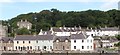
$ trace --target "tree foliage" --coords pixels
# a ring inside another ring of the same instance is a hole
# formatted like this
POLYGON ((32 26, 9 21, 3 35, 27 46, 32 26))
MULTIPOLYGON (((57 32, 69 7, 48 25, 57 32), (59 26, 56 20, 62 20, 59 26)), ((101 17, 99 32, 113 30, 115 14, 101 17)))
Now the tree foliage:
POLYGON ((16 30, 16 33, 19 35, 29 35, 30 33, 30 31, 26 28, 23 28, 16 30))
POLYGON ((66 12, 64 11, 60 11, 56 9, 53 9, 49 10, 43 10, 37 13, 31 13, 25 14, 21 14, 16 17, 12 18, 13 19, 8 20, 8 24, 9 22, 11 26, 12 27, 16 29, 18 28, 17 26, 17 22, 21 20, 22 19, 26 19, 33 24, 32 26, 32 30, 33 32, 36 28, 37 32, 38 33, 40 29, 47 30, 49 30, 50 27, 54 27, 57 26, 55 27, 66 26, 71 27, 75 26, 88 27, 86 26, 90 27, 94 27, 92 28, 97 27, 98 27, 102 26, 100 27, 111 26, 120 26, 120 11, 118 10, 112 9, 114 10, 105 11, 95 10, 79 11, 70 11, 66 12), (36 17, 37 19, 34 18, 36 17))

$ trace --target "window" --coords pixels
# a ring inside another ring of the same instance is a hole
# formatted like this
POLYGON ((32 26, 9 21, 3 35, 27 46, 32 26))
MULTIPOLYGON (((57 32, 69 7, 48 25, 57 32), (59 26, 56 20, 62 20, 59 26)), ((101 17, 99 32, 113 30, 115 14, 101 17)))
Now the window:
POLYGON ((82 46, 82 49, 84 49, 84 46, 82 46))
POLYGON ((89 40, 86 41, 89 42, 89 40))
POLYGON ((67 46, 67 49, 69 49, 69 46, 67 46))
POLYGON ((59 42, 59 40, 56 40, 56 42, 59 42))
POLYGON ((91 42, 92 44, 92 39, 91 42))
POLYGON ((57 47, 56 48, 57 50, 57 47))
POLYGON ((40 50, 40 46, 38 46, 38 50, 40 50))
POLYGON ((16 49, 17 51, 17 47, 16 45, 16 49))
POLYGON ((17 45, 19 42, 20 41, 17 41, 17 45))
POLYGON ((74 43, 76 43, 76 40, 74 40, 74 43))
POLYGON ((52 46, 50 46, 50 49, 52 49, 52 46))
POLYGON ((20 46, 18 47, 19 49, 20 51, 20 46))
POLYGON ((68 42, 68 40, 65 40, 65 42, 68 42))
POLYGON ((38 43, 38 41, 35 42, 38 43))
POLYGON ((82 44, 84 41, 85 40, 82 40, 82 44))
POLYGON ((44 50, 45 49, 48 47, 44 46, 44 50))
POLYGON ((87 49, 89 49, 89 46, 87 46, 87 49))
POLYGON ((93 34, 90 35, 93 36, 93 34))
POLYGON ((23 43, 25 43, 24 40, 23 43))
POLYGON ((30 44, 30 41, 29 42, 30 44))
POLYGON ((27 46, 28 51, 29 50, 29 46, 27 46))
POLYGON ((91 48, 92 50, 92 45, 91 48))
POLYGON ((74 49, 76 49, 76 46, 74 46, 74 49))

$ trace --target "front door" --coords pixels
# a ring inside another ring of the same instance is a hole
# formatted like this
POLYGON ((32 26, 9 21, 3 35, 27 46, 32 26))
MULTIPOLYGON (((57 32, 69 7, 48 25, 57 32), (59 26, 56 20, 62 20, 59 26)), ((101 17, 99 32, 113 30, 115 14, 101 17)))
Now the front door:
POLYGON ((63 45, 63 50, 65 50, 65 47, 63 45))

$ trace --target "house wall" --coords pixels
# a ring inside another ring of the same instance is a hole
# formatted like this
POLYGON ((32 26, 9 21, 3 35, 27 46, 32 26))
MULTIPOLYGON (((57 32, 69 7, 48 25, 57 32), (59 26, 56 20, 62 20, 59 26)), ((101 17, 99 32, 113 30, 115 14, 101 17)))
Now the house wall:
MULTIPOLYGON (((43 50, 51 51, 53 49, 53 40, 14 40, 14 50, 19 50, 18 48, 19 48, 19 45, 20 47, 23 47, 23 46, 26 47, 26 49, 25 50, 41 50, 42 52, 43 50), (27 49, 27 47, 29 46, 29 48, 30 48, 31 45, 32 49, 27 49), (44 49, 44 46, 46 46, 46 49, 44 49), (19 41, 19 43, 17 44, 17 41, 19 41), (18 47, 17 49, 16 49, 16 46, 18 47), (29 43, 29 41, 31 42, 29 43), (24 44, 23 41, 24 41, 24 44)), ((21 50, 21 49, 20 49, 21 50)))
POLYGON ((35 50, 39 50, 44 51, 42 50, 51 51, 53 48, 53 40, 40 40, 36 40, 34 46, 35 50), (45 48, 46 45, 46 50, 45 48), (36 42, 38 41, 38 43, 36 42))
POLYGON ((93 31, 86 31, 87 36, 88 35, 99 36, 114 36, 119 34, 119 31, 102 31, 98 30, 100 31, 95 30, 93 31))
POLYGON ((34 49, 35 40, 18 40, 14 40, 14 50, 15 50, 22 50, 18 48, 21 47, 26 47, 25 51, 26 50, 34 50, 35 48, 34 49), (30 45, 32 48, 33 49, 30 49, 30 45), (29 49, 26 48, 29 46, 29 49), (19 41, 19 43, 16 42, 19 41), (24 43, 22 42, 24 41, 24 43), (28 42, 30 41, 30 43, 28 42), (17 49, 16 48, 17 46, 17 49))
POLYGON ((55 32, 56 34, 54 35, 59 36, 70 36, 72 34, 76 34, 78 32, 55 32))
POLYGON ((94 45, 93 41, 93 38, 91 37, 86 38, 88 39, 71 39, 71 50, 75 50, 76 52, 76 50, 83 51, 89 51, 95 49, 92 47, 94 47, 93 43, 94 45), (74 49, 74 46, 76 46, 76 49, 74 49), (82 46, 84 46, 84 49, 82 49, 82 46), (76 40, 76 43, 73 41, 76 40), (84 42, 81 41, 84 40, 84 42))
POLYGON ((53 45, 53 49, 54 51, 67 50, 71 50, 71 43, 69 42, 54 42, 53 45))
POLYGON ((12 43, 2 43, 1 49, 6 51, 10 50, 14 50, 14 44, 12 43))

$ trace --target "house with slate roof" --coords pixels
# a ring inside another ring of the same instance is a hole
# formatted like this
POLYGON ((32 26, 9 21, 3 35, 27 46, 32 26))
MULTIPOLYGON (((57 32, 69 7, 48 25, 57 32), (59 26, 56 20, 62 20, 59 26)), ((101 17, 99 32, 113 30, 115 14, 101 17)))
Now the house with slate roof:
POLYGON ((34 50, 45 51, 43 50, 48 51, 52 51, 53 49, 53 37, 55 36, 51 35, 35 35, 37 36, 29 35, 17 35, 14 40, 14 50, 34 50))
POLYGON ((72 34, 70 39, 71 41, 71 50, 74 51, 93 51, 94 49, 94 41, 93 43, 94 38, 92 36, 88 36, 83 33, 78 33, 80 34, 72 34))
POLYGON ((14 46, 13 39, 15 38, 11 37, 2 37, 0 40, 0 46, 1 44, 0 50, 2 50, 7 51, 14 50, 14 46))
POLYGON ((71 43, 70 36, 56 36, 53 42, 53 50, 56 51, 70 51, 71 49, 71 43))
MULTIPOLYGON (((76 27, 51 27, 50 31, 49 32, 50 34, 58 36, 70 36, 71 34, 75 34, 80 33, 82 29, 81 29, 80 25, 79 27, 74 26, 76 27)), ((40 31, 39 35, 43 35, 44 32, 42 31, 40 31)), ((46 33, 48 33, 47 31, 46 33)))
POLYGON ((31 23, 26 20, 25 21, 21 20, 20 22, 17 22, 17 26, 20 28, 24 28, 31 29, 32 27, 32 23, 31 23))
POLYGON ((86 28, 86 31, 85 31, 87 35, 98 36, 113 36, 118 35, 120 31, 118 27, 107 27, 103 28, 97 29, 92 29, 92 28, 88 30, 86 28))

